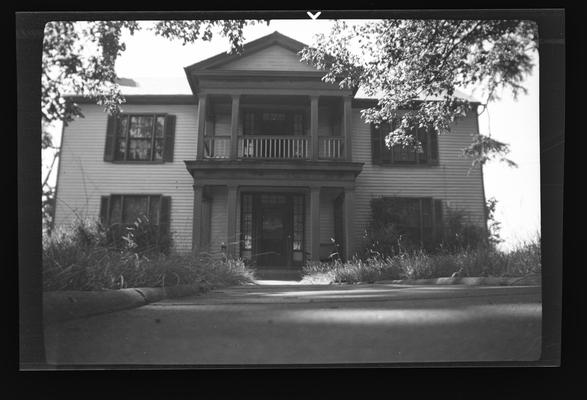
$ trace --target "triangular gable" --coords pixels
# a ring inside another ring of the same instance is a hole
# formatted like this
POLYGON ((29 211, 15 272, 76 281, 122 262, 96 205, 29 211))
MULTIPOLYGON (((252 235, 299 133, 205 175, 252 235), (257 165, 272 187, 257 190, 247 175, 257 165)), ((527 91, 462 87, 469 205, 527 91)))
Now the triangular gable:
POLYGON ((236 59, 220 65, 216 66, 210 69, 232 70, 243 71, 249 70, 268 71, 316 71, 318 70, 306 63, 300 61, 300 55, 293 51, 278 44, 274 44, 252 53, 246 54, 236 59))

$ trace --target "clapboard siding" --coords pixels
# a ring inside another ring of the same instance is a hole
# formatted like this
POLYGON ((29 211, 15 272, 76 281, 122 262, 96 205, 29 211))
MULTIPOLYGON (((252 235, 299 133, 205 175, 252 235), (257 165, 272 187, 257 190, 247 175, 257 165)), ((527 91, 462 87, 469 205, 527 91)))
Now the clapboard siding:
MULTIPOLYGON (((117 164, 103 161, 107 117, 100 106, 84 105, 83 110, 85 117, 76 120, 65 127, 59 171, 55 226, 67 225, 77 215, 84 217, 98 217, 101 196, 112 194, 159 194, 171 196, 171 230, 176 251, 187 251, 191 250, 193 206, 192 179, 182 161, 195 158, 196 150, 197 113, 194 105, 124 105, 124 112, 165 112, 177 116, 173 162, 160 164, 117 164)), ((456 123, 451 133, 439 137, 439 166, 424 168, 396 167, 372 165, 371 158, 370 127, 361 121, 360 110, 354 108, 352 131, 353 161, 363 162, 364 166, 356 181, 355 208, 353 237, 356 246, 360 245, 362 233, 370 219, 370 199, 381 196, 428 196, 444 200, 447 206, 464 209, 471 217, 471 222, 484 224, 484 199, 481 170, 475 168, 469 172, 470 161, 461 157, 461 149, 468 145, 477 128, 474 114, 456 123)), ((219 252, 226 241, 226 188, 213 188, 210 193, 210 252, 219 252)), ((320 243, 326 245, 334 235, 333 196, 323 193, 320 204, 320 243)), ((216 118, 215 135, 230 135, 230 115, 220 112, 216 118)), ((306 195, 305 251, 310 251, 310 224, 309 195, 306 195)), ((329 134, 328 116, 320 110, 319 131, 321 135, 329 134)), ((240 228, 240 209, 237 218, 237 233, 240 228)))
POLYGON ((188 252, 191 248, 193 205, 192 179, 185 167, 184 160, 196 158, 196 111, 193 105, 123 105, 124 112, 158 112, 176 115, 176 130, 173 162, 158 164, 119 164, 103 161, 106 132, 107 115, 99 105, 84 105, 82 110, 85 116, 70 123, 64 130, 58 181, 58 197, 56 202, 55 221, 56 226, 67 226, 78 215, 82 217, 95 217, 99 216, 100 196, 114 194, 159 194, 171 196, 171 219, 170 231, 173 236, 175 250, 188 252))
POLYGON ((316 71, 316 69, 305 63, 301 62, 299 57, 296 53, 292 51, 277 45, 273 45, 266 48, 250 54, 231 62, 219 66, 218 69, 227 70, 257 70, 266 71, 271 70, 294 71, 316 71))
POLYGON ((484 199, 482 174, 479 168, 469 171, 472 162, 462 157, 461 150, 471 143, 471 135, 477 132, 476 116, 472 114, 454 124, 450 133, 439 136, 439 165, 432 167, 398 167, 373 165, 371 155, 370 126, 361 121, 359 109, 353 109, 352 126, 353 161, 364 163, 363 170, 356 179, 354 234, 355 247, 359 246, 362 235, 371 217, 370 200, 379 196, 432 197, 444 200, 445 206, 462 209, 469 214, 471 223, 484 224, 484 199))

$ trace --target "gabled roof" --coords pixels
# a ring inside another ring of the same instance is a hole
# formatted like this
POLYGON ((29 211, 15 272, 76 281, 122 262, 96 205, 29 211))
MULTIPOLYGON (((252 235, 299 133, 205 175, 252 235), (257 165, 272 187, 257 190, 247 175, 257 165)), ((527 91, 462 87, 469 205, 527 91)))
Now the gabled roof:
POLYGON ((272 33, 250 42, 243 45, 243 50, 241 54, 229 54, 225 52, 221 53, 209 58, 191 65, 184 68, 186 73, 196 70, 202 70, 206 69, 217 68, 223 65, 266 48, 273 45, 278 45, 297 53, 307 46, 307 45, 276 31, 272 33))

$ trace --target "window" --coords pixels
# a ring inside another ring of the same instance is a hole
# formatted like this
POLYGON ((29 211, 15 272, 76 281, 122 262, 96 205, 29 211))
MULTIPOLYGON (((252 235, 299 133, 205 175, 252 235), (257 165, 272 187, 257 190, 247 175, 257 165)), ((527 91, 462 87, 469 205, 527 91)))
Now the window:
POLYGON ((416 148, 406 148, 400 145, 396 145, 389 149, 385 142, 385 138, 395 125, 386 123, 379 125, 372 125, 372 130, 371 134, 372 142, 372 159, 374 164, 407 165, 433 165, 438 163, 438 150, 437 133, 424 130, 423 128, 418 128, 415 133, 415 137, 419 140, 422 146, 422 152, 417 152, 416 148))
POLYGON ((170 248, 169 224, 170 216, 170 204, 171 198, 167 196, 156 195, 116 194, 117 195, 102 196, 100 208, 100 218, 102 223, 110 227, 109 232, 110 237, 116 243, 122 243, 121 240, 127 232, 126 228, 131 226, 139 218, 147 218, 150 223, 151 227, 148 234, 138 241, 138 245, 146 249, 157 248, 167 254, 170 248))
POLYGON ((112 195, 102 197, 101 212, 101 218, 103 222, 108 225, 118 224, 125 225, 129 225, 133 223, 140 217, 147 217, 152 224, 159 225, 168 217, 169 197, 158 195, 112 195))
POLYGON ((151 162, 172 161, 175 121, 175 116, 163 114, 122 114, 117 117, 109 116, 108 121, 106 145, 104 161, 151 162))
POLYGON ((304 113, 301 111, 257 111, 250 110, 244 112, 244 135, 303 135, 305 127, 304 113))
POLYGON ((440 237, 442 222, 442 205, 441 200, 430 198, 388 197, 384 197, 379 199, 375 199, 372 205, 374 212, 384 225, 393 224, 399 233, 403 235, 411 243, 425 248, 433 246, 440 237))

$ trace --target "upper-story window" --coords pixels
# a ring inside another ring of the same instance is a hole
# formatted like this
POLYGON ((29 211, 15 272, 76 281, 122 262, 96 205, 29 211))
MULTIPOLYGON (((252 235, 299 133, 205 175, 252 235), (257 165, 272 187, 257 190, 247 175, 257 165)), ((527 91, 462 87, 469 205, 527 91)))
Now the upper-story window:
POLYGON ((108 116, 108 123, 104 161, 153 162, 172 161, 175 123, 175 116, 164 114, 122 114, 117 117, 108 116))
POLYGON ((431 132, 419 127, 413 134, 420 141, 423 152, 418 152, 415 147, 405 147, 400 145, 396 145, 391 148, 387 147, 385 140, 386 135, 390 132, 393 126, 388 123, 371 126, 372 158, 374 164, 401 165, 434 165, 438 164, 438 138, 436 132, 431 132))
POLYGON ((254 110, 244 111, 244 135, 303 135, 305 127, 304 111, 296 111, 270 110, 266 111, 254 110))

